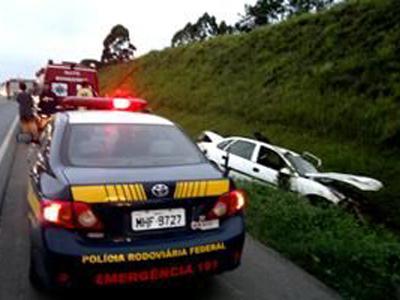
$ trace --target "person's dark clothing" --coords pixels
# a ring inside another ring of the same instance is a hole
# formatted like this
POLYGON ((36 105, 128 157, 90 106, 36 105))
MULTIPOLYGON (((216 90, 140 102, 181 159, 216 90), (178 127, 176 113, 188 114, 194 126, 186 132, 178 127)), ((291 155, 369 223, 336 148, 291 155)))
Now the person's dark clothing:
POLYGON ((32 99, 31 95, 24 91, 20 93, 19 93, 17 97, 17 101, 19 104, 19 111, 20 119, 23 120, 29 120, 34 118, 33 101, 33 97, 32 99))
POLYGON ((57 98, 57 96, 51 91, 43 91, 40 95, 39 109, 41 114, 50 115, 51 115, 57 112, 56 108, 58 103, 57 98))
POLYGON ((270 139, 265 136, 261 133, 260 132, 256 132, 255 131, 254 136, 258 141, 266 143, 271 144, 271 143, 270 139))

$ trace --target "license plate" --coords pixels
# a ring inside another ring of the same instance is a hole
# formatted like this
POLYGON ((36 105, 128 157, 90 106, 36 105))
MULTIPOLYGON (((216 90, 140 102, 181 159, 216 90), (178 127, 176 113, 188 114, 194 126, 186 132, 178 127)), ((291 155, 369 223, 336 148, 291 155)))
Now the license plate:
POLYGON ((133 231, 137 231, 156 230, 172 228, 184 227, 186 224, 185 211, 182 207, 178 209, 164 209, 158 210, 138 211, 132 212, 132 227, 133 231))

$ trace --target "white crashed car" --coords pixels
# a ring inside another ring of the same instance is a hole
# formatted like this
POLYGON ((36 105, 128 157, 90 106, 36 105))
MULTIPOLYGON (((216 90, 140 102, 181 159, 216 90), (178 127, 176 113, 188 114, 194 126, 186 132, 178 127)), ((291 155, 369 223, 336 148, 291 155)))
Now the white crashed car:
POLYGON ((347 202, 352 204, 363 199, 358 199, 365 192, 380 190, 384 185, 379 181, 368 177, 337 173, 323 173, 318 170, 321 166, 321 160, 310 153, 299 154, 292 151, 262 141, 240 137, 223 137, 211 131, 204 131, 197 140, 199 147, 208 158, 212 162, 219 168, 227 173, 227 175, 237 179, 257 181, 297 192, 312 200, 324 200, 336 204, 347 202))

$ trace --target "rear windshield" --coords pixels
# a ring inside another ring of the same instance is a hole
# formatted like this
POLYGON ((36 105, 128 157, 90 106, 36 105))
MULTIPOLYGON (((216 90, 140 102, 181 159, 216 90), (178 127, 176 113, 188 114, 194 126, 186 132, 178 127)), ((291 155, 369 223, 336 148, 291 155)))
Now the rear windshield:
POLYGON ((68 164, 80 167, 101 167, 105 168, 126 167, 156 167, 193 164, 203 163, 204 159, 201 153, 193 143, 176 127, 168 125, 117 124, 77 124, 71 126, 66 138, 66 144, 64 148, 68 164))

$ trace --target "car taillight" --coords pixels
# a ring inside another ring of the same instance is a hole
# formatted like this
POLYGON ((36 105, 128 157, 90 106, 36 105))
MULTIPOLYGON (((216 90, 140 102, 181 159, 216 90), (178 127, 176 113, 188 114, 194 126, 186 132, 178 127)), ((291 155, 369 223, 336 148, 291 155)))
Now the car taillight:
POLYGON ((247 193, 243 190, 234 190, 219 197, 213 208, 206 217, 209 219, 215 219, 232 216, 242 211, 246 205, 247 199, 247 193))
POLYGON ((85 203, 53 200, 42 200, 41 203, 42 221, 44 225, 51 226, 55 226, 64 228, 69 229, 80 229, 92 231, 100 231, 103 227, 101 222, 96 216, 89 205, 85 203))
POLYGON ((43 200, 41 202, 42 222, 46 224, 51 225, 72 229, 74 227, 72 207, 70 202, 56 201, 43 200))
POLYGON ((89 205, 85 203, 75 202, 73 202, 72 205, 74 209, 74 214, 77 227, 83 229, 89 229, 93 231, 98 231, 103 229, 102 223, 100 221, 96 216, 89 205))

